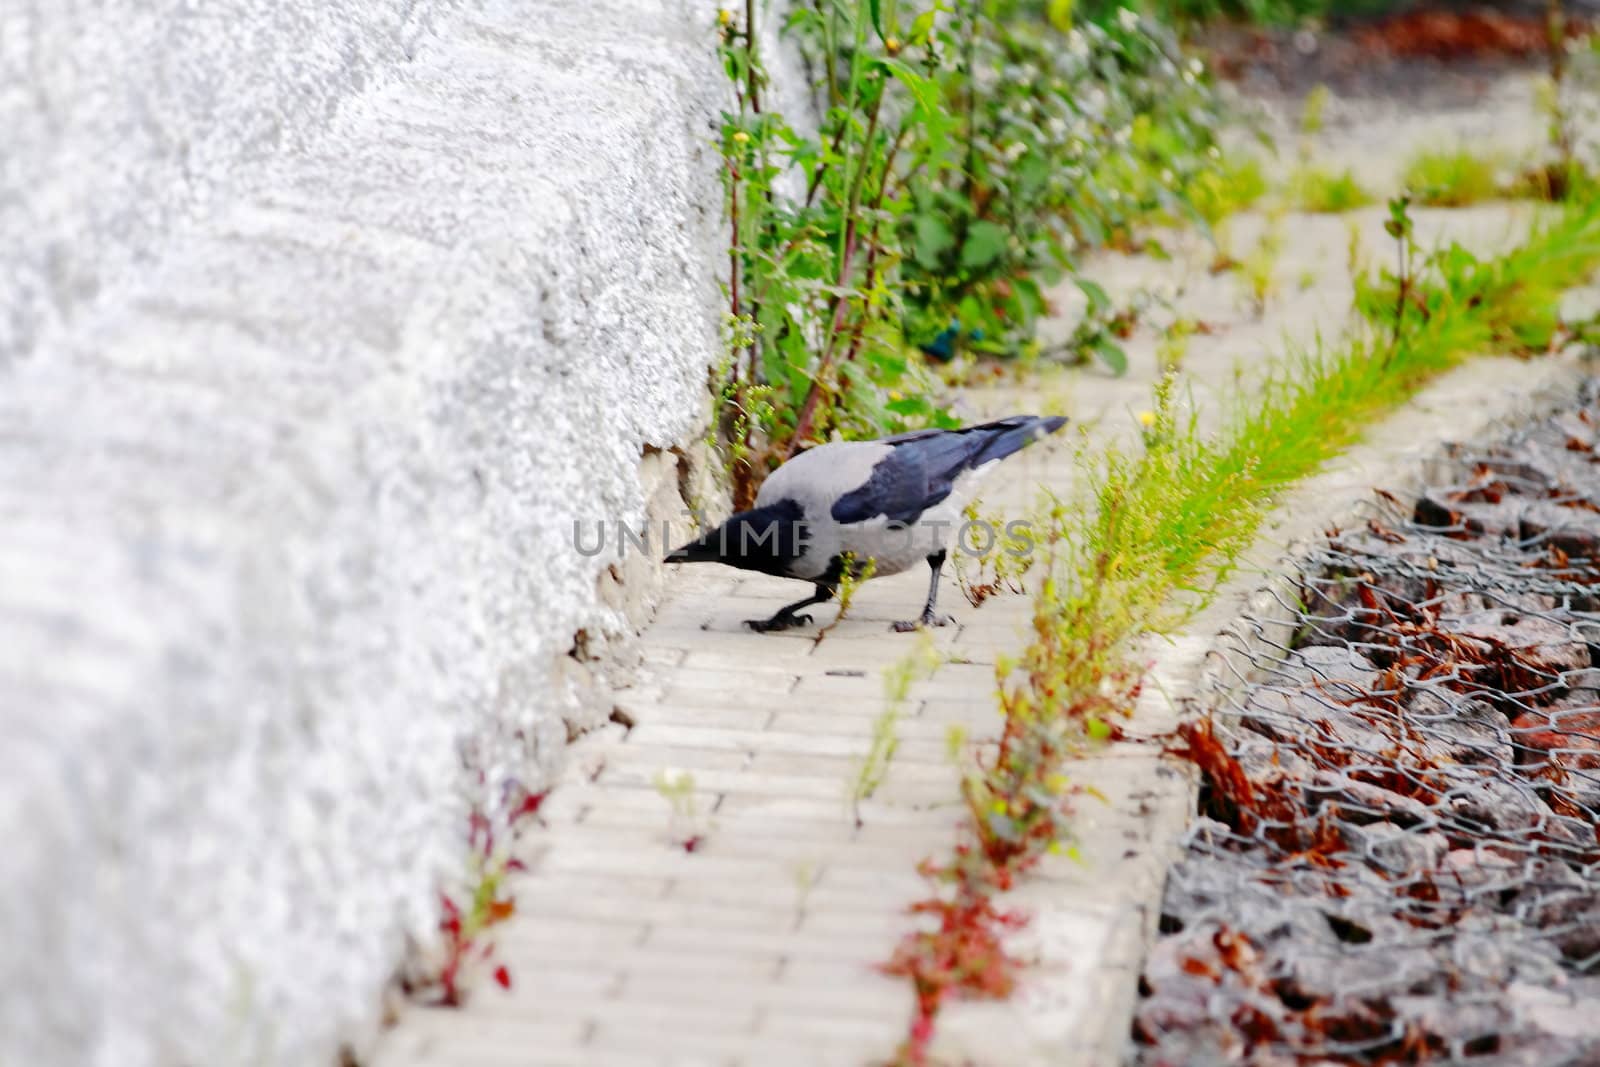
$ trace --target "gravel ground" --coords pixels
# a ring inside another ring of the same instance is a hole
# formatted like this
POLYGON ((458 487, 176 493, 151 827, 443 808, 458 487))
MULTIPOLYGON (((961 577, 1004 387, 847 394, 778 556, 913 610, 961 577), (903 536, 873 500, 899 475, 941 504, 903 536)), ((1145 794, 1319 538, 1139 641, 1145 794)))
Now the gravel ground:
POLYGON ((1168 882, 1159 940, 1145 963, 1131 1062, 1141 1065, 1395 1063, 1446 1062, 1498 1067, 1600 1063, 1600 1023, 1587 1003, 1600 996, 1600 579, 1600 399, 1591 387, 1575 407, 1497 442, 1459 449, 1450 479, 1427 490, 1408 512, 1388 498, 1363 527, 1336 532, 1305 561, 1297 639, 1224 702, 1213 723, 1186 731, 1187 748, 1204 773, 1198 818, 1168 882))

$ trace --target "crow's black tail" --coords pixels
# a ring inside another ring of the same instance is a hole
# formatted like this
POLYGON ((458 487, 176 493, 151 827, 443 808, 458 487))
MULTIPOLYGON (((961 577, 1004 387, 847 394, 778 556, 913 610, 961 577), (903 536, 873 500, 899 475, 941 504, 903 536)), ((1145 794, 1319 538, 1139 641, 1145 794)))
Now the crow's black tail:
POLYGON ((1039 416, 1019 415, 976 426, 964 428, 956 432, 983 436, 983 443, 973 454, 970 465, 977 466, 1010 456, 1037 440, 1054 433, 1069 421, 1065 416, 1039 416))

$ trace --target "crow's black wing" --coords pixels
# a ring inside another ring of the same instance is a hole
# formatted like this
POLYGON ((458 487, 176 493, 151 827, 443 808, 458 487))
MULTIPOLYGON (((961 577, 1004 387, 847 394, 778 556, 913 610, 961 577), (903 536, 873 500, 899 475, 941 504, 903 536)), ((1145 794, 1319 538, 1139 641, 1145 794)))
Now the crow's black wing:
POLYGON ((930 501, 928 470, 918 449, 903 446, 894 448, 874 466, 866 482, 837 499, 829 510, 833 519, 841 524, 863 522, 881 515, 893 522, 912 523, 929 506, 948 495, 948 491, 930 501))
POLYGON ((863 522, 883 514, 892 522, 913 524, 924 511, 949 497, 957 478, 966 471, 1013 454, 1036 438, 1058 430, 1066 419, 1017 416, 958 430, 920 430, 884 439, 893 450, 875 465, 866 483, 839 498, 831 508, 832 518, 841 523, 863 522))

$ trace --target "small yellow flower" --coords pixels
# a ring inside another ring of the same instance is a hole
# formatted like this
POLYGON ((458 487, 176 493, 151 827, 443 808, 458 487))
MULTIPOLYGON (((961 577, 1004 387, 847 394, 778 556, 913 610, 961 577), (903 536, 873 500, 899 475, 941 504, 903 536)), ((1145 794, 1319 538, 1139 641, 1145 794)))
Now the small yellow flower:
POLYGON ((890 400, 895 401, 900 401, 903 397, 901 392, 897 390, 890 390, 888 394, 890 400))
POLYGON ((726 9, 722 9, 718 11, 717 20, 719 25, 726 26, 732 22, 732 12, 726 9))
POLYGON ((1144 410, 1137 413, 1136 417, 1141 426, 1147 429, 1153 427, 1156 421, 1156 412, 1149 410, 1144 410))
POLYGON ((735 143, 742 144, 746 143, 750 140, 748 133, 742 131, 738 131, 733 134, 732 139, 735 143))
POLYGON ((995 800, 991 805, 991 811, 997 815, 1005 815, 1007 811, 1007 803, 1003 800, 995 800))
POLYGON ((889 55, 893 56, 897 55, 902 46, 898 38, 891 36, 884 40, 885 48, 889 55))

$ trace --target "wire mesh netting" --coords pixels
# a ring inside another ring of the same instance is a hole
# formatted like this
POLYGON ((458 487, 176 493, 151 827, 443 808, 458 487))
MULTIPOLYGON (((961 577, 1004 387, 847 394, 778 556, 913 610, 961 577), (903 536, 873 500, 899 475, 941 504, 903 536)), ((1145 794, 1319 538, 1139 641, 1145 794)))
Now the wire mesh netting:
POLYGON ((1458 451, 1450 483, 1426 489, 1410 514, 1377 505, 1362 526, 1334 533, 1305 561, 1291 627, 1264 618, 1245 621, 1267 650, 1226 691, 1212 720, 1184 728, 1185 748, 1202 770, 1200 813, 1167 886, 1160 937, 1145 963, 1131 1061, 1146 1065, 1466 1062, 1475 1065, 1600 1064, 1600 475, 1600 407, 1587 389, 1581 404, 1493 444, 1458 451))

